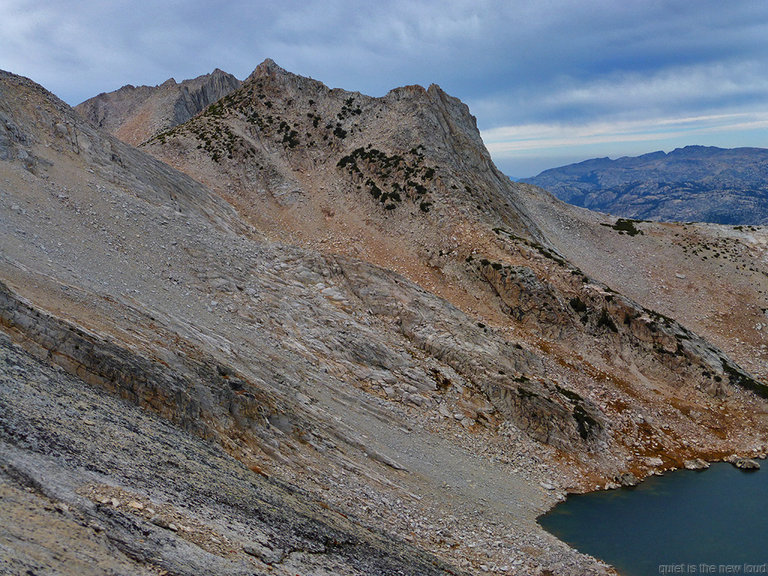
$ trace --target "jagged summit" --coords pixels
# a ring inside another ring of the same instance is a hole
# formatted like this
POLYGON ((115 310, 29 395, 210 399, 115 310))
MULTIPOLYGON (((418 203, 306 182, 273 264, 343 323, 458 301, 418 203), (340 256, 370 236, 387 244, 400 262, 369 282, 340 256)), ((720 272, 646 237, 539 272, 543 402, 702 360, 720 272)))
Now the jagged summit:
POLYGON ((138 145, 160 132, 186 121, 205 108, 240 86, 241 82, 233 76, 217 68, 211 73, 177 83, 174 77, 155 87, 126 85, 114 92, 101 94, 76 106, 76 110, 86 118, 98 126, 107 130, 129 144, 138 145))
POLYGON ((247 81, 264 76, 278 76, 276 75, 285 76, 296 76, 283 68, 270 58, 266 58, 263 62, 258 65, 246 80, 247 81))
MULTIPOLYGON (((287 72, 268 59, 258 66, 241 88, 185 127, 173 130, 153 140, 147 150, 154 151, 158 143, 175 139, 184 132, 210 132, 206 125, 227 132, 226 142, 212 133, 211 137, 194 136, 202 141, 203 158, 197 174, 208 183, 223 182, 214 172, 234 168, 238 188, 262 189, 263 177, 273 180, 280 173, 286 180, 284 186, 294 188, 289 196, 281 195, 280 205, 298 194, 320 200, 318 190, 302 195, 297 168, 325 166, 323 170, 313 169, 311 188, 319 188, 322 178, 337 178, 339 161, 359 148, 370 148, 392 157, 402 158, 403 166, 410 161, 440 165, 442 169, 423 172, 430 175, 430 184, 406 177, 405 190, 396 182, 384 182, 392 173, 376 179, 370 173, 361 184, 353 181, 358 177, 353 173, 344 188, 363 202, 350 198, 348 204, 359 205, 363 211, 377 206, 397 212, 401 202, 410 199, 418 210, 414 215, 440 212, 440 217, 451 218, 449 206, 461 205, 460 212, 474 212, 477 218, 493 220, 493 226, 511 226, 519 235, 543 240, 514 206, 514 193, 493 164, 477 130, 476 121, 465 104, 433 85, 427 89, 417 86, 397 88, 380 98, 328 87, 321 82, 287 72), (241 167, 258 164, 262 169, 241 171, 235 164, 241 167), (372 207, 369 198, 379 190, 387 192, 376 197, 372 207), (265 155, 263 160, 253 161, 253 154, 265 155), (401 190, 384 190, 395 183, 401 190), (354 191, 367 189, 369 196, 354 191), (272 150, 273 138, 279 149, 272 150)), ((265 224, 277 222, 268 202, 259 214, 265 224)), ((307 228, 307 215, 300 215, 297 227, 307 228)), ((189 160, 198 153, 183 155, 189 160)), ((176 159, 165 158, 179 167, 176 159)), ((411 174, 415 165, 406 170, 411 174)))

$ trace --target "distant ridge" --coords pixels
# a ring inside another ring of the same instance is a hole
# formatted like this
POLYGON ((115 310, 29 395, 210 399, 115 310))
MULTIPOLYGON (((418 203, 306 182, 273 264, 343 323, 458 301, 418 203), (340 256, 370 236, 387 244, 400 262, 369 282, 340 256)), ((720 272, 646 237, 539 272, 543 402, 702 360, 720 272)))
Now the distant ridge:
POLYGON ((74 107, 80 114, 98 126, 108 131, 129 144, 138 145, 160 132, 185 122, 204 109, 239 87, 242 83, 236 77, 217 68, 211 73, 178 83, 172 78, 155 87, 127 85, 113 92, 100 94, 74 107))
POLYGON ((698 221, 732 225, 758 225, 768 223, 768 148, 742 148, 728 149, 700 146, 687 146, 668 153, 658 151, 636 157, 624 157, 616 159, 598 158, 547 170, 534 177, 520 180, 544 188, 559 198, 574 205, 626 217, 664 221, 698 221))

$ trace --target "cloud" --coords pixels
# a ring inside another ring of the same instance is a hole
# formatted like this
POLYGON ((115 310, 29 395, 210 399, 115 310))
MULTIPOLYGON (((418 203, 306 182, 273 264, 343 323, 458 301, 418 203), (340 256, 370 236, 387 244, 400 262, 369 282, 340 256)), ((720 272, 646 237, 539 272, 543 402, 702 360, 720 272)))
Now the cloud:
POLYGON ((633 156, 657 150, 667 151, 693 144, 725 147, 766 146, 765 135, 768 128, 768 108, 761 112, 738 113, 692 117, 676 117, 617 122, 598 121, 581 124, 530 124, 496 128, 482 132, 483 139, 496 164, 507 173, 519 177, 533 176, 545 169, 597 157, 633 156))
POLYGON ((747 62, 728 62, 680 67, 670 67, 653 74, 623 73, 611 75, 556 91, 543 101, 543 106, 554 108, 565 107, 572 109, 577 107, 593 109, 602 113, 629 110, 653 108, 670 108, 683 109, 723 102, 732 105, 733 99, 766 101, 768 96, 768 79, 766 67, 761 63, 751 61, 747 62))
POLYGON ((761 113, 740 113, 681 118, 662 118, 639 121, 609 122, 600 121, 584 124, 571 125, 559 124, 532 124, 503 127, 482 131, 483 139, 490 152, 496 157, 509 157, 521 152, 547 150, 562 148, 572 148, 587 145, 638 142, 656 142, 688 136, 697 137, 725 132, 762 130, 768 127, 768 109, 761 113))
POLYGON ((549 85, 539 85, 527 90, 496 93, 487 97, 470 100, 470 106, 483 120, 482 124, 487 127, 504 122, 565 121, 572 119, 589 120, 597 118, 621 120, 654 116, 660 113, 686 115, 705 114, 725 110, 729 111, 745 107, 761 107, 768 99, 768 63, 753 61, 737 61, 687 66, 672 66, 650 73, 624 72, 609 74, 587 79, 564 76, 555 80, 549 85))

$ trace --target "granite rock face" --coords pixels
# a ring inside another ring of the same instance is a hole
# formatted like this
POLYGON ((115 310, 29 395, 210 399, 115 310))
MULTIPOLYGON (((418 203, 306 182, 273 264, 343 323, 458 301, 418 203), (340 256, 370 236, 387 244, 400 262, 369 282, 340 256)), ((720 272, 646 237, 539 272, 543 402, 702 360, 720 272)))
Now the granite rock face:
POLYGON ((2 513, 0 572, 11 574, 53 571, 63 574, 99 574, 110 573, 157 574, 161 569, 181 576, 208 573, 232 575, 317 573, 372 574, 376 573, 433 574, 456 574, 431 556, 328 511, 295 489, 254 473, 220 449, 149 411, 143 410, 132 399, 122 400, 34 357, 0 333, 0 509, 2 513))

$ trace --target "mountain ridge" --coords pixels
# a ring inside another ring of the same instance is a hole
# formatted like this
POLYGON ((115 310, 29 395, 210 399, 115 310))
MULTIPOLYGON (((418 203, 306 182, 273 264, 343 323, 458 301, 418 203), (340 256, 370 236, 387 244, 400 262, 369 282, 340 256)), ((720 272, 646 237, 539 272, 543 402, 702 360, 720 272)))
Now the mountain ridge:
POLYGON ((544 171, 538 175, 521 181, 543 187, 561 199, 572 204, 625 217, 666 221, 699 221, 735 225, 760 225, 768 222, 768 149, 748 147, 730 149, 702 146, 686 146, 667 153, 659 151, 635 157, 607 158, 593 159, 544 171))

